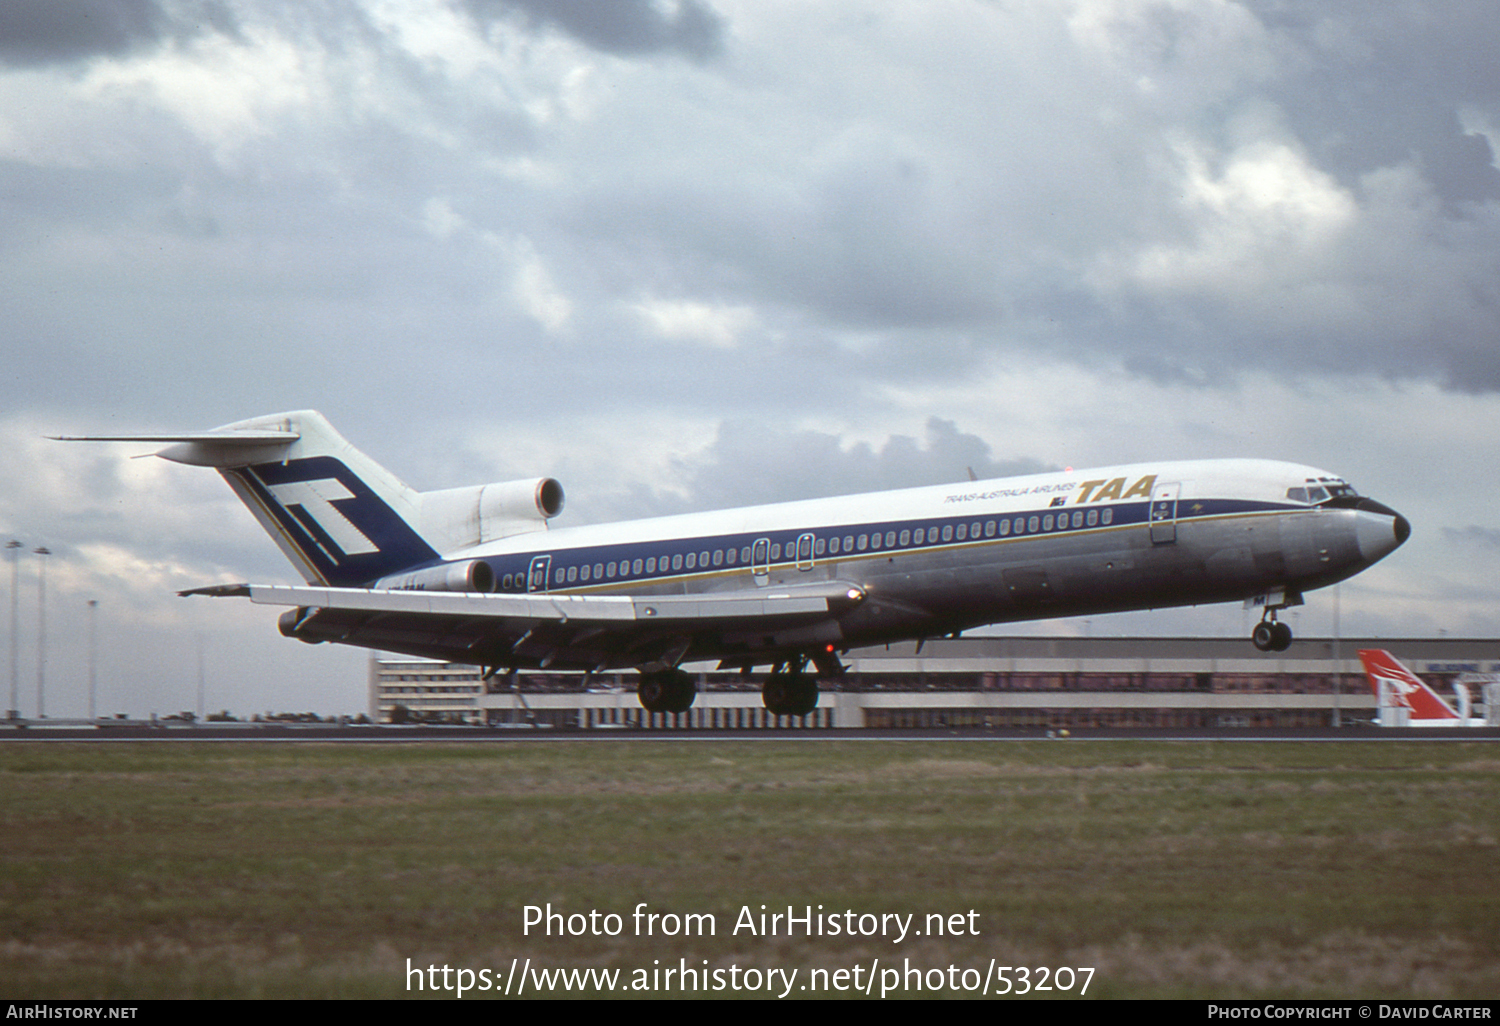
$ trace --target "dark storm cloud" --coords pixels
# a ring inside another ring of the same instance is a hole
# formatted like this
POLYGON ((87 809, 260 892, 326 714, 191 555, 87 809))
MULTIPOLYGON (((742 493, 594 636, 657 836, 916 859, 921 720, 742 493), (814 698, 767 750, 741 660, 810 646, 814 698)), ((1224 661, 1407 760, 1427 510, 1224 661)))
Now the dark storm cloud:
POLYGON ((211 30, 234 34, 234 18, 222 4, 209 0, 170 3, 148 0, 10 0, 0 5, 0 63, 12 66, 30 66, 74 62, 100 56, 117 56, 173 38, 211 30))
POLYGON ((1301 73, 1281 80, 1271 90, 1303 140, 1324 167, 1352 187, 1361 175, 1415 158, 1435 192, 1448 204, 1500 198, 1500 174, 1488 139, 1463 131, 1458 110, 1465 104, 1493 105, 1500 100, 1500 78, 1495 73, 1494 41, 1500 37, 1500 7, 1476 3, 1444 5, 1440 18, 1424 7, 1402 4, 1377 6, 1341 0, 1272 7, 1261 14, 1269 29, 1283 34, 1301 55, 1301 73))
POLYGON ((481 23, 518 15, 531 24, 555 28, 600 51, 624 57, 661 52, 674 52, 696 61, 707 61, 722 51, 723 18, 702 0, 681 0, 671 13, 649 0, 464 0, 464 5, 481 23))

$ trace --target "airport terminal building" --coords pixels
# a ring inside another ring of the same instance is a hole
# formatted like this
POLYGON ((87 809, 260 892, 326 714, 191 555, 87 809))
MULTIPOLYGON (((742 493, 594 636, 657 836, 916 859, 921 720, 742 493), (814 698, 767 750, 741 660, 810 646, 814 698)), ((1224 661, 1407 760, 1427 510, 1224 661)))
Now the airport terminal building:
POLYGON ((855 650, 843 657, 848 670, 843 681, 824 685, 817 709, 806 718, 774 717, 761 705, 761 676, 695 666, 699 694, 692 709, 682 714, 647 713, 636 700, 634 671, 593 675, 522 671, 513 679, 482 680, 480 668, 376 653, 369 663, 369 714, 377 722, 441 722, 496 725, 532 722, 573 729, 755 729, 771 727, 840 728, 1029 727, 1055 729, 1152 727, 1198 729, 1350 726, 1374 721, 1378 709, 1356 654, 1360 648, 1387 648, 1444 695, 1460 675, 1500 673, 1500 641, 1464 639, 1298 639, 1285 653, 1260 653, 1241 638, 1128 638, 969 637, 855 650))

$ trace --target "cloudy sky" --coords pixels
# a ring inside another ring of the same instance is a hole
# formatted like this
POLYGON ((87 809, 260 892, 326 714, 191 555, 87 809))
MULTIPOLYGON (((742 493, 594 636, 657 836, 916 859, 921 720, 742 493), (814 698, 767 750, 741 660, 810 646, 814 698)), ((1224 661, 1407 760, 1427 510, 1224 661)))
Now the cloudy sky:
MULTIPOLYGON (((35 711, 38 545, 48 545, 48 713, 83 712, 88 600, 98 605, 100 712, 193 709, 201 665, 210 709, 356 711, 363 707, 364 656, 280 639, 273 609, 172 596, 173 589, 230 580, 291 581, 295 575, 214 474, 131 456, 149 447, 66 446, 43 434, 195 429, 284 409, 318 407, 358 446, 422 489, 551 473, 567 486, 571 523, 965 478, 1039 467, 1240 455, 1298 460, 1335 471, 1413 520, 1412 542, 1339 593, 1344 634, 1493 636, 1500 599, 1500 169, 1500 7, 1482 2, 1311 0, 332 0, 314 5, 242 0, 56 0, 0 4, 0 532, 26 543, 20 566, 21 711, 35 711)), ((1225 606, 1098 619, 1093 633, 1239 634, 1245 614, 1225 606)), ((1302 634, 1331 630, 1333 600, 1320 593, 1296 617, 1302 634)), ((1084 631, 1068 621, 1026 630, 1084 631)))

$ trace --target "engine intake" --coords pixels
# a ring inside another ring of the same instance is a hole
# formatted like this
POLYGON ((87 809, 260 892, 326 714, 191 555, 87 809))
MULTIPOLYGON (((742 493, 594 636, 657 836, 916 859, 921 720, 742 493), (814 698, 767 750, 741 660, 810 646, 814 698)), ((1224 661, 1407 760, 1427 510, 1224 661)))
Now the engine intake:
POLYGON ((564 490, 559 482, 551 478, 539 478, 427 492, 421 495, 421 533, 434 542, 440 552, 451 552, 517 534, 545 529, 547 521, 561 512, 564 505, 564 490))

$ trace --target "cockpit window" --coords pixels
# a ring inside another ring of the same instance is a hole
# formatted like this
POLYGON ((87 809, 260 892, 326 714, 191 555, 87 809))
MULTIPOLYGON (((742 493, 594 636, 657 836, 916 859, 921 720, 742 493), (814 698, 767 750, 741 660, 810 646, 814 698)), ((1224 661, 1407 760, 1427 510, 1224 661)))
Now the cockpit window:
POLYGON ((1330 500, 1345 497, 1357 497, 1358 493, 1344 481, 1334 478, 1321 478, 1319 479, 1308 479, 1303 487, 1292 487, 1287 490, 1287 498, 1292 501, 1313 504, 1320 504, 1330 500))

